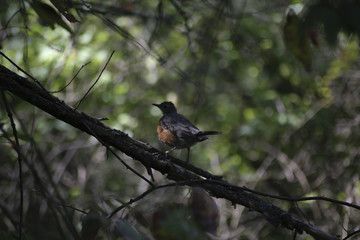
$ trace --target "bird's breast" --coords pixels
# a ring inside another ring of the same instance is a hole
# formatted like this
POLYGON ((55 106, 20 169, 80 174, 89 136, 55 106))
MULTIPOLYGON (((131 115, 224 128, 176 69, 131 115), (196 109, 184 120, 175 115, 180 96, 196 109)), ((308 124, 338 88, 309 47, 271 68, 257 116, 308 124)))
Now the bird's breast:
POLYGON ((176 145, 176 139, 173 133, 170 131, 163 128, 160 123, 159 123, 157 127, 157 131, 158 137, 161 142, 166 144, 167 145, 172 146, 172 147, 176 145))

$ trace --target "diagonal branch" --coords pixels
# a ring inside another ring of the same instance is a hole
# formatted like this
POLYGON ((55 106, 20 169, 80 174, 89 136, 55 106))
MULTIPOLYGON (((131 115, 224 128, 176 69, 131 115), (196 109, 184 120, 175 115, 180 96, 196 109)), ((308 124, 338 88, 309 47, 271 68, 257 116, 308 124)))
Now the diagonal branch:
POLYGON ((236 186, 233 186, 213 175, 207 172, 175 158, 169 156, 167 157, 161 152, 149 145, 132 138, 123 132, 111 128, 107 126, 100 121, 74 109, 26 79, 0 65, 0 90, 6 90, 48 113, 58 119, 67 123, 72 126, 97 138, 107 145, 112 146, 116 148, 135 160, 140 161, 144 166, 152 168, 166 175, 168 179, 176 181, 194 181, 204 179, 217 179, 215 184, 213 181, 207 181, 197 184, 201 187, 206 190, 214 197, 226 199, 234 204, 239 204, 247 208, 260 213, 274 226, 280 226, 292 230, 298 233, 306 232, 316 239, 331 240, 338 240, 339 236, 329 234, 303 221, 297 217, 262 199, 236 186))

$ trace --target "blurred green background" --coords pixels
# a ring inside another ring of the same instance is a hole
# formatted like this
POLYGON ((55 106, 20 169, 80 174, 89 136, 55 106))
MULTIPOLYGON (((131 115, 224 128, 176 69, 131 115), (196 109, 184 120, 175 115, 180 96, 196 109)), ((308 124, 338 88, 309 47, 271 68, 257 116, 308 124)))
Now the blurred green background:
MULTIPOLYGON (((162 112, 151 104, 167 100, 174 102, 178 110, 202 130, 217 130, 223 133, 193 147, 191 153, 191 163, 215 174, 221 175, 232 184, 244 186, 268 193, 293 197, 319 195, 359 204, 359 169, 360 117, 358 36, 360 32, 360 6, 358 1, 302 0, 248 1, 182 1, 170 0, 148 1, 91 1, 63 0, 41 1, 34 0, 20 1, 2 0, 0 11, 0 50, 38 80, 50 91, 60 90, 75 76, 73 82, 61 92, 53 94, 69 105, 75 106, 97 78, 113 50, 114 54, 99 81, 78 109, 95 118, 109 118, 104 123, 164 151, 169 148, 158 143, 155 129, 162 112)), ((24 164, 24 239, 72 239, 67 220, 80 232, 82 213, 59 206, 51 201, 62 202, 84 210, 93 209, 102 214, 109 213, 118 206, 146 190, 148 185, 129 171, 94 139, 45 113, 7 92, 7 99, 13 111, 20 138, 21 149, 36 170, 51 200, 46 198, 32 171, 24 164)), ((234 209, 229 202, 216 198, 220 213, 218 235, 223 239, 290 239, 293 233, 285 229, 272 227, 261 215, 238 206, 234 209)), ((6 240, 16 236, 20 205, 17 155, 5 139, 1 136, 0 153, 0 213, 0 233, 6 240)), ((284 201, 265 199, 302 218, 325 231, 346 236, 346 230, 352 231, 359 227, 359 214, 354 210, 323 202, 303 202, 296 205, 284 201)), ((117 214, 115 218, 124 220, 150 239, 149 228, 152 213, 159 205, 172 202, 185 203, 189 192, 187 188, 178 187, 160 190, 117 214)), ((5 123, 4 129, 11 135, 11 125, 1 101, 0 121, 5 123)), ((111 227, 104 226, 97 239, 115 239, 111 227)), ((146 170, 135 161, 119 154, 130 165, 146 176, 146 170)), ((171 152, 172 156, 186 159, 186 150, 171 152)), ((163 175, 154 172, 157 184, 168 182, 163 175)), ((20 74, 5 58, 0 58, 0 63, 20 74)), ((304 233, 296 239, 312 239, 304 233)))

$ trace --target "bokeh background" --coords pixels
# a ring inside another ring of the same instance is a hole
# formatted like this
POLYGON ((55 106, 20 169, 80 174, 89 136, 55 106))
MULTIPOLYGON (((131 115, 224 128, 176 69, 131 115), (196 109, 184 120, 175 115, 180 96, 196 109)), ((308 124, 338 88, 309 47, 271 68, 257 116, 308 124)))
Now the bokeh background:
MULTIPOLYGON (((175 103, 179 111, 203 130, 217 130, 223 133, 191 148, 191 163, 215 174, 222 175, 230 183, 277 195, 296 197, 318 195, 359 204, 360 137, 359 58, 360 6, 358 1, 309 0, 237 1, 184 1, 170 0, 144 1, 22 0, 18 1, 2 0, 0 11, 0 50, 38 80, 50 91, 58 91, 74 78, 70 85, 54 95, 74 107, 98 77, 113 50, 114 54, 98 82, 81 104, 79 110, 93 117, 110 119, 104 123, 164 151, 169 148, 158 143, 155 129, 162 112, 151 104, 167 100, 175 103)), ((41 111, 7 92, 6 97, 13 112, 20 139, 21 149, 38 174, 38 179, 26 164, 23 170, 24 198, 24 239, 72 239, 70 224, 79 232, 84 213, 56 204, 61 202, 86 211, 91 210, 106 215, 123 203, 139 195, 150 186, 129 171, 95 139, 41 111)), ((221 199, 215 199, 220 213, 220 221, 217 233, 220 239, 291 239, 293 232, 272 226, 259 214, 221 199)), ((0 154, 0 235, 2 239, 13 239, 17 234, 20 201, 17 156, 6 139, 1 135, 0 154)), ((359 214, 356 210, 325 202, 309 201, 296 204, 278 200, 265 199, 330 233, 343 235, 359 228, 359 214)), ((183 187, 161 189, 118 213, 114 218, 120 219, 149 239, 152 214, 159 206, 170 203, 186 204, 190 189, 183 187)), ((97 239, 116 239, 111 226, 104 223, 97 239)), ((11 136, 12 131, 3 102, 1 101, 0 122, 5 123, 4 128, 11 136)), ((147 171, 137 162, 118 152, 125 161, 145 176, 147 171)), ((157 184, 167 183, 166 177, 154 171, 157 184)), ((20 74, 5 58, 0 57, 1 64, 20 74)), ((175 157, 186 159, 185 150, 170 153, 175 157)), ((296 239, 313 239, 304 233, 296 239)))

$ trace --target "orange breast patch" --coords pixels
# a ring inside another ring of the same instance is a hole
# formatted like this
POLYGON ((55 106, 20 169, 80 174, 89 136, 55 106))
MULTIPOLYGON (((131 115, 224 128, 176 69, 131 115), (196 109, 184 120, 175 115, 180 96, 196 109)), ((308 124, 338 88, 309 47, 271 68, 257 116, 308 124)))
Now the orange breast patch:
POLYGON ((167 145, 172 146, 172 147, 175 146, 176 140, 175 136, 168 130, 162 128, 160 124, 158 124, 157 128, 157 132, 159 140, 167 145))

